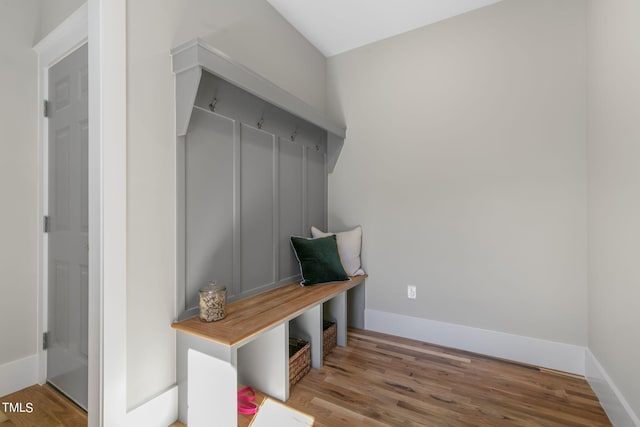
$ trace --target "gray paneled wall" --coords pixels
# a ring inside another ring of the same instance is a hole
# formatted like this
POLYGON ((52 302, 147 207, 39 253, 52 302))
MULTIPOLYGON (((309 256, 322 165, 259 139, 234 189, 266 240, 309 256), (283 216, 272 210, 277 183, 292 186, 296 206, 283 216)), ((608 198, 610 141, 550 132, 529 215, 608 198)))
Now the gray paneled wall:
MULTIPOLYGON (((223 283, 231 284, 233 279, 234 176, 234 145, 235 121, 224 117, 195 109, 193 115, 185 149, 185 185, 186 251, 185 255, 187 278, 187 283, 202 283, 200 287, 214 278, 223 283), (213 141, 228 141, 228 143, 213 143, 213 141)), ((187 306, 192 306, 197 303, 197 288, 194 292, 188 292, 187 306)))
POLYGON ((298 144, 294 144, 279 138, 278 182, 279 196, 279 253, 279 269, 280 277, 292 282, 299 273, 299 267, 289 243, 289 235, 303 235, 305 221, 303 217, 305 211, 304 207, 303 186, 304 182, 302 178, 304 169, 303 164, 303 147, 298 144))
POLYGON ((277 188, 275 184, 276 169, 275 162, 275 135, 242 124, 240 135, 240 236, 241 268, 239 293, 246 292, 273 284, 276 280, 276 273, 277 269, 275 264, 274 237, 277 232, 274 228, 275 208, 275 199, 277 195, 277 188))
POLYGON ((203 73, 187 135, 178 145, 178 184, 179 218, 184 218, 184 225, 179 227, 179 247, 184 246, 184 256, 178 256, 178 263, 184 263, 184 283, 179 285, 184 291, 185 310, 197 305, 199 288, 213 280, 226 284, 230 300, 239 299, 299 279, 299 269, 289 242, 289 235, 308 235, 310 225, 326 228, 327 207, 326 132, 208 73, 203 73))

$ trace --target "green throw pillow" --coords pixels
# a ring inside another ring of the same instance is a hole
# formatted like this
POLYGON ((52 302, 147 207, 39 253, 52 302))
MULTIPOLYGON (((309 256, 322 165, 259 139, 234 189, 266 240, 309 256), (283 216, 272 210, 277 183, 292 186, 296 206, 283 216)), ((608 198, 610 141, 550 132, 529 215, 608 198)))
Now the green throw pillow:
POLYGON ((300 285, 306 286, 339 281, 346 281, 350 279, 343 267, 341 261, 339 254, 335 234, 331 236, 313 239, 293 236, 291 236, 291 243, 299 263, 303 280, 300 285))

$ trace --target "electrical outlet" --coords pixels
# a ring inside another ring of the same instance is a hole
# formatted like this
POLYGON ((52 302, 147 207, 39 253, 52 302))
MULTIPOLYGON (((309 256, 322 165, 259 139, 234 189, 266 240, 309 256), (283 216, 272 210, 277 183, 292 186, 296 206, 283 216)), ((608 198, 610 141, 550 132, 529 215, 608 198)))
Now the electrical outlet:
POLYGON ((409 299, 416 299, 416 286, 412 285, 407 285, 407 295, 409 299))

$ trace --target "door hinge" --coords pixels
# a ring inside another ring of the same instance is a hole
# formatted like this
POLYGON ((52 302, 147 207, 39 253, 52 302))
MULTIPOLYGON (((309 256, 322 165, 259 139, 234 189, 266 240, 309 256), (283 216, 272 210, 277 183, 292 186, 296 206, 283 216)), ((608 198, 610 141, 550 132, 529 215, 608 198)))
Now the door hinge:
POLYGON ((42 349, 47 351, 48 347, 49 334, 48 332, 44 332, 43 334, 42 341, 42 349))
POLYGON ((48 100, 44 100, 43 103, 43 113, 45 118, 49 117, 49 104, 48 100))
POLYGON ((43 218, 43 229, 44 233, 49 233, 50 231, 50 217, 47 215, 46 214, 43 218))

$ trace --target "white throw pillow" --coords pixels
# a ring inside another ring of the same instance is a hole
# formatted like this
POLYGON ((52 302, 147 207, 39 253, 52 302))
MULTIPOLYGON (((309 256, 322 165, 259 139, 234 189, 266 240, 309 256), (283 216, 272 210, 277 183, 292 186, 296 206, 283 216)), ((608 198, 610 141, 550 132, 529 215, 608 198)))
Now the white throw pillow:
POLYGON ((351 276, 356 276, 365 274, 361 267, 362 228, 359 226, 351 230, 335 233, 326 233, 312 226, 311 229, 311 233, 313 238, 330 236, 335 234, 339 253, 345 271, 351 276))

